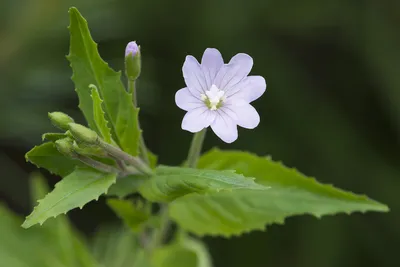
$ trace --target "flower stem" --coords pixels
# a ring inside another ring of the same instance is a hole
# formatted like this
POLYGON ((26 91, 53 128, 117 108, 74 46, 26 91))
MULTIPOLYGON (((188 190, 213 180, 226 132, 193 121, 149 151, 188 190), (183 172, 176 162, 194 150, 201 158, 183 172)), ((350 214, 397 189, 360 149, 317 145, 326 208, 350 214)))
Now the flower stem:
MULTIPOLYGON (((140 156, 147 165, 149 165, 148 153, 142 133, 141 133, 139 137, 139 146, 140 156)), ((137 100, 136 85, 136 81, 128 78, 128 92, 132 94, 132 100, 135 107, 137 107, 137 100)), ((138 122, 138 126, 140 130, 142 130, 141 129, 139 121, 138 122)))
POLYGON ((136 81, 128 78, 128 93, 132 94, 132 100, 135 107, 137 107, 137 99, 136 95, 137 97, 136 90, 136 81))
POLYGON ((203 142, 205 138, 206 130, 206 128, 205 128, 199 132, 195 133, 192 140, 191 145, 188 156, 186 166, 192 168, 196 168, 197 164, 202 148, 203 142))

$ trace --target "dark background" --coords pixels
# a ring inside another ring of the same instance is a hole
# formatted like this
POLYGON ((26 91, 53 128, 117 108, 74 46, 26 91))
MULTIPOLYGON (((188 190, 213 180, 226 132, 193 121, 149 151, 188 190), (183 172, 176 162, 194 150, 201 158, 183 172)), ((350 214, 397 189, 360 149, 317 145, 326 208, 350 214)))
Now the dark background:
MULTIPOLYGON (((318 0, 210 1, 156 0, 138 1, 116 0, 66 1, 46 0, 0 0, 0 169, 0 198, 18 213, 25 215, 30 211, 28 192, 28 176, 36 167, 25 162, 24 155, 32 146, 41 142, 41 133, 53 130, 47 118, 47 112, 59 110, 67 113, 83 123, 82 116, 77 108, 78 100, 70 79, 71 73, 65 56, 68 52, 68 7, 76 5, 87 19, 102 56, 115 69, 122 69, 125 44, 136 39, 142 48, 143 70, 139 83, 140 118, 148 145, 164 164, 178 164, 185 158, 191 137, 190 133, 181 130, 180 125, 184 112, 177 108, 174 102, 174 93, 185 85, 180 71, 185 57, 189 53, 199 59, 206 47, 218 47, 227 62, 237 52, 250 53, 255 63, 252 73, 264 76, 268 84, 267 92, 254 104, 261 116, 261 124, 254 131, 240 129, 238 141, 231 145, 224 144, 212 134, 207 135, 205 149, 215 146, 247 150, 272 157, 317 179, 357 193, 363 193, 390 206, 391 212, 387 214, 376 213, 330 216, 320 220, 307 216, 287 219, 285 226, 270 226, 265 233, 256 232, 229 240, 206 238, 217 267, 268 266, 327 266, 399 266, 398 256, 400 245, 400 219, 398 195, 400 182, 400 30, 400 2, 387 0, 352 1, 348 0, 322 1, 318 0)), ((69 214, 76 226, 90 236, 98 225, 116 220, 103 202, 99 201, 85 206, 85 211, 75 210, 69 214)), ((58 179, 43 171, 49 179, 50 185, 56 183, 58 179)))

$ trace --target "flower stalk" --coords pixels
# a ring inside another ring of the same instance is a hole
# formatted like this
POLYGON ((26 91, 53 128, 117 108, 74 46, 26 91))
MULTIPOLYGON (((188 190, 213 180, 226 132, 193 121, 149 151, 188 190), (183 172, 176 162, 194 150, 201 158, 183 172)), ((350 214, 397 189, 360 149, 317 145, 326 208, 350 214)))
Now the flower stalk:
POLYGON ((197 166, 198 159, 199 159, 202 148, 206 133, 207 128, 205 128, 199 132, 195 133, 192 140, 187 160, 186 166, 192 168, 196 168, 197 166))

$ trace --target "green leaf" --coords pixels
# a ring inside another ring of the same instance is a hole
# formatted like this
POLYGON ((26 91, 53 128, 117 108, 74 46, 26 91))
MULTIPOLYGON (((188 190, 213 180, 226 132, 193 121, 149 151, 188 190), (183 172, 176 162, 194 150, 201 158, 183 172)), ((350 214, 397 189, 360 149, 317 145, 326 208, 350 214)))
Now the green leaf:
POLYGON ((25 156, 26 160, 34 164, 38 167, 42 167, 50 171, 51 173, 59 175, 63 177, 73 172, 76 166, 83 166, 83 164, 79 161, 71 159, 66 157, 58 151, 54 144, 55 143, 48 142, 35 147, 28 152, 25 156))
POLYGON ((191 194, 176 200, 170 204, 170 215, 175 220, 185 229, 199 235, 214 235, 231 236, 254 230, 264 230, 266 225, 275 223, 282 224, 285 218, 290 216, 307 214, 319 217, 326 215, 332 215, 340 212, 349 213, 357 211, 363 212, 370 211, 378 211, 383 212, 388 211, 388 207, 366 197, 337 189, 330 185, 323 185, 314 180, 303 175, 295 170, 286 167, 265 157, 261 157, 243 152, 226 152, 214 150, 201 157, 199 167, 219 170, 224 169, 236 169, 238 173, 250 176, 256 177, 256 182, 271 187, 269 190, 261 191, 241 189, 230 192, 222 192, 205 195, 191 194))
POLYGON ((123 198, 131 194, 136 193, 138 192, 139 188, 139 187, 147 178, 135 175, 129 175, 129 176, 118 178, 115 184, 112 185, 107 193, 108 196, 116 196, 120 198, 123 198))
POLYGON ((97 200, 101 194, 105 193, 108 189, 116 180, 116 174, 106 174, 87 168, 77 168, 76 170, 56 184, 55 189, 38 202, 40 203, 26 219, 21 227, 28 228, 38 223, 43 224, 48 218, 55 217, 60 214, 65 213, 72 209, 78 207, 82 208, 87 203, 95 199, 97 200))
POLYGON ((202 242, 190 237, 179 238, 178 241, 166 246, 160 248, 156 250, 152 256, 152 262, 155 267, 211 267, 212 265, 211 258, 206 247, 202 242))
POLYGON ((149 219, 150 215, 150 210, 146 210, 143 206, 143 203, 138 203, 134 204, 131 200, 113 199, 108 199, 107 202, 108 206, 116 213, 119 218, 123 220, 126 225, 134 232, 139 232, 144 223, 149 219))
POLYGON ((157 167, 158 157, 158 156, 153 153, 149 150, 147 152, 148 156, 147 154, 149 161, 149 166, 153 169, 155 169, 157 167))
MULTIPOLYGON (((52 251, 51 254, 66 266, 74 266, 93 267, 97 266, 94 260, 91 256, 81 237, 77 233, 70 224, 66 217, 59 217, 53 220, 52 220, 41 227, 33 227, 30 231, 35 230, 40 232, 40 239, 51 247, 52 251)), ((43 176, 38 173, 31 174, 30 181, 31 197, 33 203, 45 197, 50 190, 43 176)), ((43 261, 45 261, 46 255, 43 255, 43 261)), ((48 247, 47 249, 46 253, 49 253, 48 247)), ((21 226, 19 222, 18 227, 21 226)))
POLYGON ((53 142, 58 141, 56 140, 62 139, 66 137, 67 137, 67 135, 63 133, 46 133, 42 135, 42 139, 43 141, 46 140, 53 142))
POLYGON ((112 267, 126 267, 131 266, 136 267, 144 267, 143 265, 137 264, 140 252, 140 247, 137 241, 137 235, 125 228, 106 225, 107 226, 102 225, 99 229, 96 229, 92 247, 92 253, 96 259, 101 265, 97 266, 112 267))
POLYGON ((156 170, 156 175, 145 181, 140 185, 139 192, 146 198, 151 201, 158 202, 168 202, 191 193, 203 193, 216 192, 224 190, 230 191, 234 189, 242 188, 246 188, 254 190, 266 190, 266 187, 256 184, 253 179, 247 178, 242 175, 237 174, 233 171, 225 171, 203 170, 196 169, 175 167, 159 166, 156 170))
POLYGON ((91 85, 92 88, 91 95, 93 102, 93 110, 94 120, 96 124, 96 128, 98 129, 100 135, 107 143, 111 143, 111 131, 109 127, 108 129, 108 123, 105 117, 105 114, 102 108, 102 105, 103 101, 101 98, 97 89, 94 85, 91 85))
POLYGON ((70 19, 70 52, 67 57, 70 62, 74 73, 71 79, 75 82, 76 91, 79 97, 79 106, 88 122, 90 127, 100 133, 100 129, 96 124, 92 99, 91 100, 89 84, 93 84, 98 88, 104 102, 104 106, 111 128, 115 140, 124 151, 134 156, 138 155, 138 151, 140 131, 138 124, 138 115, 139 109, 135 108, 132 102, 132 95, 127 92, 121 80, 121 73, 113 70, 103 61, 98 52, 96 43, 92 40, 87 22, 81 15, 76 8, 69 9, 70 19))

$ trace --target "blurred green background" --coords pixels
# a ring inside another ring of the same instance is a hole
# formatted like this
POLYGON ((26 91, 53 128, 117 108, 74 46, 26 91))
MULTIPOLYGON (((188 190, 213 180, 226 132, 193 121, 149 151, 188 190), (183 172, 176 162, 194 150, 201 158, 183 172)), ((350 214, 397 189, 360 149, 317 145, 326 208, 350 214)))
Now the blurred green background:
MULTIPOLYGON (((87 19, 102 56, 115 69, 122 69, 125 44, 135 39, 142 47, 143 69, 139 84, 139 103, 146 142, 164 164, 179 164, 185 157, 192 134, 179 129, 183 113, 174 103, 174 93, 185 85, 180 70, 187 53, 200 58, 205 48, 214 47, 219 49, 227 62, 237 52, 249 53, 254 59, 253 74, 265 76, 268 84, 267 92, 254 103, 261 116, 261 125, 253 131, 240 129, 238 141, 231 145, 224 144, 211 133, 207 137, 205 150, 213 146, 247 150, 272 157, 321 181, 358 193, 363 193, 390 206, 391 212, 387 214, 376 213, 332 216, 320 220, 306 216, 287 219, 285 226, 270 226, 265 233, 256 232, 228 240, 220 238, 207 238, 216 267, 311 266, 399 266, 400 230, 399 196, 400 180, 400 2, 388 0, 289 1, 285 0, 212 0, 193 1, 173 0, 132 1, 124 0, 0 0, 0 168, 0 200, 22 216, 31 212, 27 178, 36 167, 25 162, 24 155, 32 146, 41 142, 41 134, 52 129, 46 112, 59 110, 68 113, 82 123, 84 119, 77 108, 78 100, 70 79, 71 73, 65 56, 68 52, 68 7, 76 6, 87 19)), ((94 234, 96 227, 117 220, 102 200, 85 206, 85 211, 74 210, 69 215, 75 225, 89 237, 94 234)), ((60 179, 43 171, 52 186, 60 179)))

